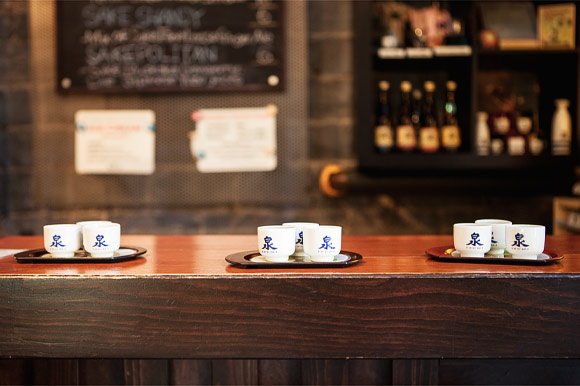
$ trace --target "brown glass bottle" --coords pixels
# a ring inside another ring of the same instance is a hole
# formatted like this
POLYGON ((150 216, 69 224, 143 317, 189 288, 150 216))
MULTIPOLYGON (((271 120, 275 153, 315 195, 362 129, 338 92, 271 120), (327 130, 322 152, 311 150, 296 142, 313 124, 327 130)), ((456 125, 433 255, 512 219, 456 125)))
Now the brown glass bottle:
POLYGON ((431 81, 426 81, 424 85, 425 91, 424 114, 423 122, 420 129, 419 136, 419 147, 422 153, 431 153, 438 152, 440 147, 438 124, 435 116, 434 101, 435 83, 431 81))
POLYGON ((455 81, 449 81, 446 83, 447 93, 444 109, 444 115, 443 124, 441 130, 441 148, 448 152, 454 152, 458 150, 461 144, 461 135, 457 117, 457 106, 455 100, 455 92, 457 85, 455 81))
POLYGON ((378 96, 376 106, 374 134, 373 138, 375 151, 382 153, 386 153, 392 151, 394 147, 394 132, 391 119, 390 99, 388 93, 390 85, 388 81, 380 81, 378 84, 378 96))
POLYGON ((411 92, 412 86, 409 81, 403 81, 401 84, 401 103, 399 108, 398 123, 396 130, 396 143, 398 151, 407 152, 411 152, 415 150, 416 146, 416 136, 414 128, 412 124, 411 115, 411 92))

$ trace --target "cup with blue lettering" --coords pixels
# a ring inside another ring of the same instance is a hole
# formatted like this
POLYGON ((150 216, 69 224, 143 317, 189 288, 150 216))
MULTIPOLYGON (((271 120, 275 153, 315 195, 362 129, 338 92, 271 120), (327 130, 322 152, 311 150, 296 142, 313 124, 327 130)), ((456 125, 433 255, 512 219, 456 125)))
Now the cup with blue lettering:
POLYGON ((545 226, 529 224, 513 224, 506 227, 506 250, 516 259, 525 259, 536 260, 543 251, 545 242, 545 226))
POLYGON ((295 228, 295 241, 296 245, 294 255, 292 256, 301 257, 307 256, 304 251, 303 234, 305 228, 311 228, 320 226, 316 223, 306 222, 288 222, 281 225, 287 226, 291 226, 295 228))
POLYGON ((54 257, 74 257, 75 252, 80 248, 80 226, 73 224, 53 224, 43 226, 44 240, 44 244, 46 251, 54 257))
POLYGON ((112 223, 111 221, 105 220, 90 220, 86 221, 80 221, 75 223, 81 227, 81 246, 83 245, 82 240, 82 231, 84 226, 88 226, 103 225, 112 223))
POLYGON ((492 226, 488 224, 464 223, 456 223, 453 228, 454 248, 459 252, 462 257, 484 257, 487 252, 491 249, 491 240, 492 226))
POLYGON ((117 223, 108 223, 110 224, 88 225, 83 226, 83 241, 84 249, 93 257, 113 257, 115 252, 120 248, 121 225, 117 223))
POLYGON ((258 251, 268 262, 285 262, 289 260, 289 256, 293 254, 295 250, 295 228, 291 226, 275 225, 270 225, 266 226, 261 226, 257 228, 258 240, 258 251))
POLYGON ((341 248, 341 239, 342 229, 340 226, 324 225, 320 225, 319 227, 307 228, 304 229, 304 251, 310 258, 311 262, 332 262, 336 256, 340 254, 341 248))
POLYGON ((505 234, 506 226, 512 224, 512 222, 507 220, 497 219, 479 219, 474 222, 477 224, 488 224, 492 226, 491 250, 487 253, 493 257, 503 257, 506 245, 505 234))

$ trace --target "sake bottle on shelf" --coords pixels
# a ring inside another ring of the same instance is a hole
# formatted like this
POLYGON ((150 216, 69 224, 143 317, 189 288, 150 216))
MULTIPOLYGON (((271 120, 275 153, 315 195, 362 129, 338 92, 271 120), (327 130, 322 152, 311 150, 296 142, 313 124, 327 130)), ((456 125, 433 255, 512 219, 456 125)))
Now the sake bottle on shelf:
POLYGON ((401 103, 399 107, 398 123, 396 130, 396 143, 398 151, 407 152, 411 152, 415 150, 416 146, 416 136, 411 117, 411 92, 412 86, 409 81, 403 81, 400 86, 401 90, 401 103))
POLYGON ((476 131, 476 155, 490 155, 490 129, 488 123, 488 113, 479 111, 477 114, 476 131))
POLYGON ((441 147, 447 152, 454 152, 458 150, 461 144, 461 136, 457 118, 457 106, 455 100, 455 92, 457 85, 455 81, 446 81, 447 94, 444 107, 443 124, 441 130, 441 147))
POLYGON ((440 147, 438 124, 435 114, 434 100, 435 84, 433 81, 426 81, 424 84, 425 93, 424 110, 424 115, 420 129, 419 136, 419 147, 422 153, 431 153, 438 152, 440 147))
POLYGON ((551 129, 552 151, 552 155, 570 155, 571 151, 571 138, 572 134, 571 123, 571 117, 568 108, 570 101, 567 99, 555 99, 556 110, 553 116, 551 129))
POLYGON ((413 127, 414 133, 417 137, 417 147, 420 142, 419 135, 423 120, 423 107, 422 109, 423 96, 422 92, 418 89, 414 89, 412 92, 411 115, 411 120, 413 127))
POLYGON ((378 95, 376 107, 374 134, 374 147, 377 152, 382 153, 386 153, 392 151, 394 147, 394 135, 391 118, 391 110, 389 94, 389 90, 390 86, 389 82, 383 80, 378 83, 378 95))

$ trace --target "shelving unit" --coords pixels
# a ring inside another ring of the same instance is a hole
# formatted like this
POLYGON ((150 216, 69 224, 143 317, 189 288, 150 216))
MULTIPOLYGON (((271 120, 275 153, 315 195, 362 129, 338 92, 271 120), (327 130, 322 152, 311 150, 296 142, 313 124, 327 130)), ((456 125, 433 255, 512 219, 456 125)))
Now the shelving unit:
POLYGON ((471 170, 485 172, 486 177, 506 186, 510 185, 520 190, 539 185, 548 193, 569 193, 574 179, 574 168, 577 163, 579 84, 580 53, 579 49, 487 50, 480 49, 475 38, 478 33, 478 2, 449 2, 452 14, 459 13, 466 22, 468 40, 473 52, 469 56, 391 59, 381 59, 377 54, 377 48, 373 46, 372 15, 372 1, 356 1, 353 5, 355 39, 354 43, 355 101, 356 116, 355 141, 360 172, 379 177, 414 176, 421 185, 421 177, 445 176, 461 178, 471 170), (400 94, 398 86, 402 80, 408 80, 415 85, 423 84, 424 80, 433 80, 437 85, 436 98, 441 104, 445 97, 445 90, 441 89, 447 80, 455 80, 458 85, 456 96, 459 124, 462 136, 462 144, 458 152, 429 154, 395 152, 384 154, 376 152, 373 145, 374 108, 375 104, 376 86, 379 80, 388 80, 392 83, 390 96, 394 107, 398 106, 400 94), (496 71, 523 71, 535 74, 540 88, 538 104, 538 123, 546 135, 545 152, 538 156, 528 155, 518 156, 500 155, 478 156, 475 151, 475 116, 479 108, 478 83, 483 73, 496 71), (558 98, 569 98, 573 131, 572 154, 568 156, 551 156, 549 137, 552 116, 555 109, 554 102, 558 98))

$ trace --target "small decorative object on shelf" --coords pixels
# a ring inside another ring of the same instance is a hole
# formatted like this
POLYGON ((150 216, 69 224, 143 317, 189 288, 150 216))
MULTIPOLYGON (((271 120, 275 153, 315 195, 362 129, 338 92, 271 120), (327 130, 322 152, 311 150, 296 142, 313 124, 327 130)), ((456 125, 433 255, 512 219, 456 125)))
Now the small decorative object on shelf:
POLYGON ((538 6, 538 25, 539 39, 543 48, 575 48, 575 23, 576 13, 575 4, 571 3, 565 4, 550 4, 538 6))
POLYGON ((492 154, 497 155, 503 153, 506 149, 506 142, 507 136, 510 130, 511 122, 510 117, 507 112, 503 111, 495 111, 491 116, 491 138, 493 143, 492 148, 492 154))
POLYGON ((430 6, 424 7, 396 1, 387 1, 374 3, 375 39, 377 50, 377 56, 382 59, 402 59, 406 58, 423 59, 435 56, 468 56, 473 53, 465 35, 463 21, 457 18, 452 18, 451 13, 446 9, 442 9, 437 2, 430 6))
POLYGON ((490 155, 490 130, 487 122, 488 120, 488 113, 479 111, 477 114, 476 135, 476 149, 477 155, 490 155))
POLYGON ((390 86, 389 82, 385 81, 380 81, 378 84, 378 95, 376 115, 376 122, 374 130, 374 146, 376 151, 380 153, 387 153, 394 149, 394 137, 393 128, 391 120, 391 115, 392 113, 390 103, 390 99, 388 94, 390 86))
POLYGON ((527 154, 538 155, 542 152, 544 146, 543 141, 544 137, 540 130, 539 117, 539 87, 537 74, 526 71, 482 71, 478 79, 478 108, 482 111, 490 112, 491 150, 492 155, 506 154, 514 156, 519 156, 527 154))
POLYGON ((494 49, 498 48, 499 44, 499 39, 498 34, 493 31, 488 29, 484 29, 480 31, 480 33, 479 37, 482 48, 487 49, 494 49))
MULTIPOLYGON (((535 49, 539 47, 536 30, 536 17, 534 5, 531 1, 483 1, 478 3, 484 30, 493 31, 498 37, 498 45, 500 49, 535 49)), ((482 39, 482 46, 488 43, 488 36, 484 36, 485 40, 482 39)))
POLYGON ((572 133, 571 124, 571 117, 568 108, 570 103, 568 99, 555 99, 556 110, 553 115, 552 124, 552 155, 570 155, 571 149, 571 137, 572 133))

